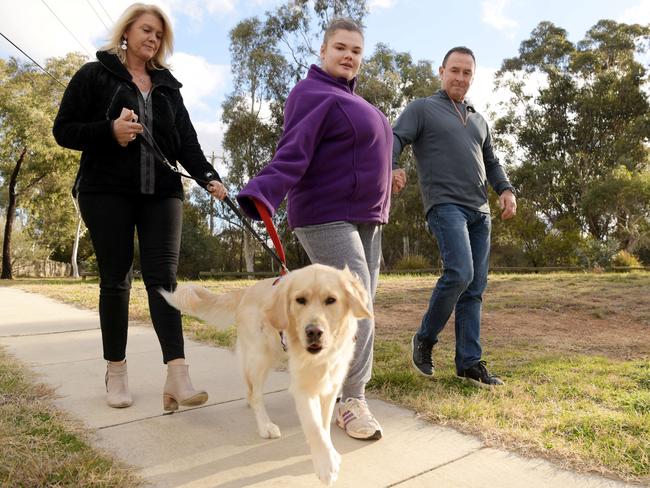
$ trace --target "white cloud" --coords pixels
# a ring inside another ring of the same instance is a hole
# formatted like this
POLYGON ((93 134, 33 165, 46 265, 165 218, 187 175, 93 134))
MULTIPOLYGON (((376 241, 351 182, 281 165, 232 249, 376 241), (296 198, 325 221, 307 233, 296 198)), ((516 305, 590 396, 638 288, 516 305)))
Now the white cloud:
POLYGON ((627 23, 650 24, 650 0, 639 0, 639 3, 635 6, 627 9, 622 12, 618 20, 620 22, 627 23))
POLYGON ((204 16, 234 12, 237 0, 168 0, 172 9, 181 11, 186 15, 196 20, 201 21, 204 16))
MULTIPOLYGON (((15 2, 4 1, 0 3, 0 16, 3 33, 41 64, 46 58, 63 56, 72 51, 80 52, 93 59, 97 50, 104 45, 108 36, 106 26, 112 26, 113 22, 119 17, 126 7, 133 3, 131 0, 118 0, 104 1, 100 4, 95 0, 84 1, 54 0, 46 0, 44 4, 41 0, 21 0, 18 8, 15 2), (101 5, 108 11, 108 17, 101 5)), ((173 24, 173 10, 168 2, 163 0, 156 3, 168 14, 173 24)), ((6 50, 13 56, 24 58, 21 54, 8 44, 6 50)))
POLYGON ((223 92, 227 85, 230 74, 230 69, 229 65, 218 65, 209 63, 208 61, 201 57, 182 52, 178 52, 171 57, 170 62, 174 76, 183 84, 182 93, 185 103, 189 110, 202 111, 209 109, 209 105, 205 100, 223 92))
MULTIPOLYGON (((476 71, 475 78, 469 91, 467 97, 479 113, 481 113, 491 124, 492 111, 497 117, 503 115, 503 111, 499 107, 500 103, 508 101, 510 97, 510 91, 502 87, 495 91, 495 85, 494 76, 499 69, 478 65, 476 71)), ((546 75, 539 73, 527 74, 523 89, 525 94, 534 96, 538 94, 539 90, 547 86, 547 80, 546 75)))
POLYGON ((370 0, 368 3, 368 9, 372 12, 376 11, 378 9, 384 8, 386 9, 391 8, 395 6, 397 0, 370 0))
POLYGON ((180 52, 173 55, 170 61, 173 74, 183 85, 181 91, 185 103, 198 136, 199 141, 203 150, 206 155, 215 154, 220 155, 222 151, 221 147, 223 139, 224 127, 221 121, 221 108, 214 112, 214 106, 218 105, 228 84, 230 75, 230 65, 220 65, 212 64, 201 57, 180 52))
MULTIPOLYGON (((221 156, 223 152, 222 148, 223 136, 226 128, 221 121, 221 110, 218 113, 214 114, 213 121, 193 121, 193 124, 197 132, 199 142, 204 153, 208 158, 213 153, 219 157, 221 156)), ((218 159, 217 162, 217 168, 220 174, 223 175, 223 167, 222 160, 218 159)))
POLYGON ((510 0, 482 0, 482 21, 500 31, 510 38, 513 38, 518 25, 517 21, 508 17, 504 12, 505 9, 508 5, 510 0))

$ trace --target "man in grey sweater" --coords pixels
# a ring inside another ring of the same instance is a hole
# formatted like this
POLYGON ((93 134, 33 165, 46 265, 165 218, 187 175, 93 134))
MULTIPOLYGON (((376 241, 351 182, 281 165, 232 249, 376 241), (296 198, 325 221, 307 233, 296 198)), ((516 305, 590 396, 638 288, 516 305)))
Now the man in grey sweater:
POLYGON ((442 89, 429 97, 411 102, 397 120, 393 128, 394 139, 393 148, 394 187, 399 191, 406 183, 405 172, 396 168, 405 145, 412 144, 415 157, 424 209, 430 230, 436 237, 444 267, 443 273, 436 285, 418 331, 412 338, 412 362, 418 373, 428 377, 433 377, 432 349, 451 315, 455 309, 456 354, 455 359, 457 375, 479 386, 488 387, 504 384, 499 378, 489 373, 483 360, 480 339, 480 324, 482 295, 487 283, 491 225, 487 183, 499 194, 499 205, 503 210, 501 219, 511 219, 517 211, 514 190, 502 166, 494 154, 489 129, 486 122, 464 98, 474 78, 476 65, 474 54, 467 47, 455 47, 447 53, 439 70, 442 89))

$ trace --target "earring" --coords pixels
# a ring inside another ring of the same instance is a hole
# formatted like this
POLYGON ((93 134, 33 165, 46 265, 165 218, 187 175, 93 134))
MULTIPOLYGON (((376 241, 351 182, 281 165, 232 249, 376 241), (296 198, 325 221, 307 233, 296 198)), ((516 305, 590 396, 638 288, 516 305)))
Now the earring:
POLYGON ((127 42, 126 38, 123 37, 122 40, 122 44, 121 42, 120 48, 125 51, 127 50, 127 42))

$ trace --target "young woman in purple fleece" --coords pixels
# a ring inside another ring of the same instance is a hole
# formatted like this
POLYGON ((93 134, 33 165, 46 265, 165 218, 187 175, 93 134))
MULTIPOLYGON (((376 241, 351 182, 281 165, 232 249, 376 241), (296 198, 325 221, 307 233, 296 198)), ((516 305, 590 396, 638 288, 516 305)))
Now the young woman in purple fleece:
MULTIPOLYGON (((260 201, 272 215, 287 195, 288 222, 312 262, 342 268, 346 265, 360 277, 369 294, 371 311, 377 284, 381 253, 381 226, 388 221, 391 186, 397 191, 403 186, 402 175, 398 173, 393 177, 391 169, 392 131, 389 122, 381 112, 355 93, 356 78, 362 58, 364 40, 361 28, 349 19, 334 19, 326 30, 320 52, 321 66, 312 65, 306 77, 295 86, 287 100, 284 113, 284 132, 273 158, 266 167, 245 186, 236 198, 243 209, 251 218, 260 219, 252 200, 260 201)), ((352 437, 360 439, 380 439, 382 428, 369 410, 365 398, 365 387, 371 376, 374 333, 374 320, 360 320, 355 352, 337 410, 337 424, 352 437)))

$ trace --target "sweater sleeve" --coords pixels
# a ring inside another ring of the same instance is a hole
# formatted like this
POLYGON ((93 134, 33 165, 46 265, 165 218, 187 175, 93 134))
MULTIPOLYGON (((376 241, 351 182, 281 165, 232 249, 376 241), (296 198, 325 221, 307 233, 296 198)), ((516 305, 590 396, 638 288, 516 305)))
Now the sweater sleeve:
POLYGON ((237 196, 238 204, 250 218, 261 220, 252 199, 257 200, 266 207, 270 215, 273 215, 288 193, 300 180, 307 170, 317 147, 322 138, 328 112, 333 105, 331 98, 319 93, 310 93, 298 84, 287 98, 284 114, 284 132, 278 144, 274 157, 257 175, 248 182, 237 196))
POLYGON ((118 143, 113 136, 111 120, 89 120, 90 116, 88 111, 94 92, 93 82, 94 78, 92 63, 88 63, 73 75, 65 91, 56 117, 53 126, 53 134, 58 144, 69 149, 80 150, 86 150, 92 146, 107 146, 118 143))
POLYGON ((422 100, 418 99, 408 104, 396 121, 393 127, 393 135, 392 166, 396 170, 399 166, 399 158, 405 147, 418 138, 421 130, 421 108, 422 100))
POLYGON ((505 170, 494 153, 490 131, 488 127, 487 134, 482 149, 487 179, 494 190, 500 195, 504 190, 513 188, 506 174, 505 170))
POLYGON ((175 122, 178 129, 181 140, 181 147, 179 155, 179 161, 186 170, 195 178, 207 181, 215 180, 222 181, 217 172, 207 160, 199 143, 196 131, 190 119, 189 114, 184 104, 182 97, 179 92, 178 108, 175 122))

